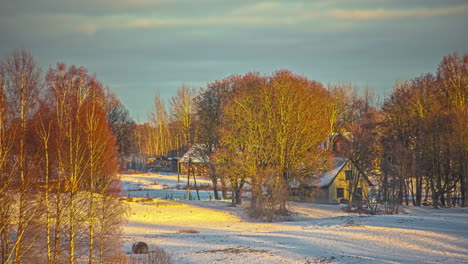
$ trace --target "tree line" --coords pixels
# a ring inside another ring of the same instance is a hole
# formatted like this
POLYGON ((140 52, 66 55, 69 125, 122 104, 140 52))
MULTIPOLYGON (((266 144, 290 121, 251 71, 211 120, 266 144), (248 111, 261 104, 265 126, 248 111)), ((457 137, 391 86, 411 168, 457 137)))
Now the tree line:
POLYGON ((268 211, 283 215, 287 199, 289 182, 293 180, 300 180, 329 166, 327 162, 330 150, 325 147, 316 147, 326 142, 334 132, 350 132, 349 147, 347 155, 362 171, 372 178, 375 186, 372 198, 385 206, 387 212, 397 212, 400 204, 422 205, 431 201, 434 206, 468 205, 467 162, 467 88, 468 57, 454 54, 443 58, 435 74, 424 74, 411 80, 397 82, 390 96, 379 103, 368 88, 359 94, 351 83, 344 82, 324 85, 283 69, 268 76, 250 72, 244 75, 234 75, 209 83, 198 91, 183 85, 167 104, 158 94, 147 124, 136 125, 135 134, 140 156, 180 156, 196 143, 200 153, 211 160, 206 164, 209 176, 214 183, 216 199, 218 185, 222 189, 224 198, 230 190, 234 203, 240 203, 241 188, 248 183, 252 189, 252 209, 256 212, 268 211))
POLYGON ((380 133, 381 153, 381 178, 386 196, 392 193, 399 203, 420 205, 430 197, 434 207, 456 204, 464 206, 468 205, 468 106, 468 54, 460 57, 455 54, 444 57, 438 67, 436 74, 424 74, 409 81, 398 83, 390 97, 385 100, 381 111, 382 119, 379 125, 380 133))
POLYGON ((94 76, 90 75, 85 68, 58 63, 43 74, 29 51, 17 50, 0 63, 0 257, 2 263, 74 263, 78 262, 97 263, 109 263, 119 249, 116 245, 124 218, 124 209, 115 196, 119 190, 116 185, 119 153, 115 128, 124 129, 122 118, 117 118, 117 125, 111 126, 112 118, 121 106, 114 95, 94 76))

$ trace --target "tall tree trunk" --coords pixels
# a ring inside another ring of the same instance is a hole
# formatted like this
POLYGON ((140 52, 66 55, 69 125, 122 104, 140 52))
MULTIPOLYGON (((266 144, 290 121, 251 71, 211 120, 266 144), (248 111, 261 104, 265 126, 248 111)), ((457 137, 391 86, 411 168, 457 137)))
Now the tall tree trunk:
POLYGON ((76 228, 75 230, 76 221, 75 217, 76 207, 75 195, 73 190, 71 190, 70 193, 70 217, 69 238, 69 260, 70 264, 76 263, 75 262, 75 246, 76 228))
POLYGON ((219 200, 218 187, 217 185, 218 183, 216 176, 212 176, 212 183, 213 187, 214 197, 215 200, 219 200))
POLYGON ((47 263, 51 263, 52 259, 51 246, 51 227, 52 221, 50 205, 50 197, 49 174, 50 176, 49 167, 49 159, 48 142, 46 142, 45 157, 46 161, 45 184, 45 196, 46 218, 46 233, 47 255, 47 263))
POLYGON ((212 181, 213 188, 214 194, 214 198, 215 200, 219 200, 218 188, 217 183, 218 185, 218 179, 215 166, 214 164, 208 164, 208 172, 210 177, 212 181))
POLYGON ((416 206, 421 206, 422 198, 422 180, 422 176, 418 173, 417 172, 416 179, 416 206))
POLYGON ((227 189, 226 182, 224 178, 221 178, 221 187, 222 195, 222 199, 227 199, 227 189))
POLYGON ((235 196, 235 203, 239 205, 242 204, 242 192, 244 185, 244 180, 242 179, 240 184, 239 185, 239 186, 236 191, 235 196))
POLYGON ((23 247, 23 235, 25 231, 26 226, 25 225, 26 220, 25 219, 25 197, 27 190, 26 173, 27 175, 26 162, 26 158, 25 141, 27 125, 26 124, 26 101, 24 77, 21 71, 22 78, 21 79, 20 102, 20 127, 19 134, 20 132, 19 161, 20 183, 19 192, 20 190, 19 199, 19 210, 17 232, 17 236, 15 246, 15 255, 13 261, 14 264, 20 263, 23 247))
POLYGON ((468 192, 467 188, 468 184, 466 182, 466 178, 462 176, 461 175, 461 180, 460 178, 461 184, 461 188, 460 188, 462 204, 461 205, 462 207, 466 207, 468 205, 467 196, 468 198, 467 192, 468 192))

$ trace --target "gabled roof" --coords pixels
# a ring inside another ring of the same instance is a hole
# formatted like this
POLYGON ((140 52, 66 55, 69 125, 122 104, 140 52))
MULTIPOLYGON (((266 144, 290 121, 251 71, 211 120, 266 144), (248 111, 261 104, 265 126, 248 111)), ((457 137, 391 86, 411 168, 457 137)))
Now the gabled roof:
POLYGON ((337 137, 341 136, 347 140, 350 141, 352 140, 352 133, 350 132, 334 132, 331 136, 331 141, 334 141, 337 137))
POLYGON ((349 158, 340 156, 334 156, 332 159, 332 167, 323 173, 319 175, 319 184, 317 184, 321 187, 325 187, 329 186, 344 167, 349 160, 349 158))
POLYGON ((206 145, 202 144, 195 144, 185 153, 179 161, 179 162, 184 163, 188 163, 190 158, 192 163, 205 163, 209 162, 209 157, 204 154, 205 152, 206 145))
MULTIPOLYGON (((315 178, 319 180, 316 182, 310 182, 307 186, 316 187, 327 187, 332 184, 335 179, 338 175, 341 172, 348 162, 352 162, 348 157, 335 155, 331 157, 331 167, 327 170, 320 174, 308 178, 311 179, 315 178)), ((365 173, 358 167, 353 163, 356 167, 359 172, 363 177, 369 184, 371 186, 373 185, 370 181, 365 173)))

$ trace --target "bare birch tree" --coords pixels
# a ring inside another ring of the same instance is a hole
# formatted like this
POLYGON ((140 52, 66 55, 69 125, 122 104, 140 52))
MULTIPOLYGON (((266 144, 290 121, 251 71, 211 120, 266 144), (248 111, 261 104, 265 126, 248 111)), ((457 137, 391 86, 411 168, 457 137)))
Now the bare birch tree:
POLYGON ((171 135, 169 131, 169 115, 168 117, 166 106, 159 93, 155 96, 155 103, 151 112, 150 112, 148 117, 150 121, 152 127, 150 129, 150 141, 151 147, 150 151, 149 151, 151 155, 160 156, 166 156, 171 148, 171 135))
POLYGON ((59 63, 55 69, 51 68, 47 75, 47 79, 50 90, 55 100, 57 129, 60 131, 60 135, 56 137, 58 149, 59 165, 59 173, 65 184, 64 188, 69 194, 67 198, 69 202, 67 209, 68 217, 68 248, 69 252, 68 257, 70 263, 75 263, 76 256, 75 255, 77 233, 82 223, 77 219, 78 213, 78 191, 87 167, 84 148, 85 144, 85 138, 79 129, 79 113, 91 91, 90 80, 85 69, 72 66, 68 67, 64 64, 59 63))
POLYGON ((40 108, 38 116, 38 124, 36 127, 37 134, 39 138, 42 149, 44 161, 43 169, 44 177, 44 198, 46 229, 45 235, 46 241, 47 259, 47 263, 52 263, 52 229, 53 219, 51 205, 51 189, 50 185, 51 177, 51 149, 52 121, 51 119, 47 120, 43 117, 43 114, 46 110, 40 108))
POLYGON ((12 125, 11 114, 7 103, 6 90, 7 75, 5 66, 2 62, 0 65, 0 235, 1 233, 0 242, 1 251, 0 260, 3 263, 8 262, 13 252, 10 246, 10 236, 12 216, 12 205, 15 198, 14 192, 12 190, 13 176, 17 173, 16 169, 17 167, 13 160, 13 147, 16 137, 16 131, 12 125))
POLYGON ((17 125, 17 136, 18 141, 15 149, 18 166, 18 174, 15 180, 18 187, 18 213, 16 229, 16 240, 13 247, 15 251, 13 261, 13 263, 20 263, 22 257, 27 250, 28 245, 24 245, 26 231, 30 223, 35 217, 38 207, 32 198, 32 194, 30 189, 37 179, 32 173, 32 164, 34 153, 29 148, 26 140, 29 127, 29 120, 35 109, 39 93, 42 86, 41 72, 30 52, 23 50, 16 50, 7 59, 5 65, 5 70, 8 77, 6 80, 6 90, 11 108, 12 113, 19 121, 17 125))
POLYGON ((196 94, 195 89, 192 89, 185 85, 182 85, 182 87, 178 89, 176 96, 171 98, 171 104, 170 102, 171 110, 171 118, 177 132, 176 134, 180 135, 182 139, 181 147, 187 150, 196 142, 197 138, 196 132, 195 107, 195 101, 194 101, 196 94))
POLYGON ((48 93, 42 94, 42 80, 40 72, 29 52, 22 50, 17 50, 4 63, 0 63, 0 243, 1 263, 45 262, 49 263, 80 262, 84 259, 93 264, 97 259, 102 263, 116 248, 110 246, 119 242, 119 231, 115 236, 101 235, 102 231, 109 233, 111 229, 118 229, 123 222, 124 210, 116 210, 122 207, 119 201, 112 196, 119 192, 115 183, 118 166, 116 141, 109 125, 102 85, 93 77, 89 76, 84 68, 70 67, 60 63, 54 68, 50 68, 46 78, 48 93), (118 219, 109 223, 107 217, 118 219))

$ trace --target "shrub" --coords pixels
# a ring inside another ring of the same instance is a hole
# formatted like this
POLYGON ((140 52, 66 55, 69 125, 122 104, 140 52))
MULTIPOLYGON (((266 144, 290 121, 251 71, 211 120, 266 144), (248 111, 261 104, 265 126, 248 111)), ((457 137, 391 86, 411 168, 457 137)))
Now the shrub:
POLYGON ((170 256, 162 249, 158 247, 155 247, 147 256, 146 261, 145 259, 142 263, 141 261, 140 264, 172 264, 173 262, 170 256))
POLYGON ((132 258, 129 258, 126 253, 120 252, 122 253, 115 254, 114 256, 110 256, 103 262, 106 264, 137 264, 136 259, 132 258))
POLYGON ((148 254, 139 255, 131 256, 128 261, 128 264, 172 264, 173 262, 169 254, 168 254, 162 249, 158 247, 152 247, 148 254))

